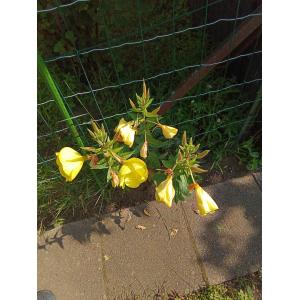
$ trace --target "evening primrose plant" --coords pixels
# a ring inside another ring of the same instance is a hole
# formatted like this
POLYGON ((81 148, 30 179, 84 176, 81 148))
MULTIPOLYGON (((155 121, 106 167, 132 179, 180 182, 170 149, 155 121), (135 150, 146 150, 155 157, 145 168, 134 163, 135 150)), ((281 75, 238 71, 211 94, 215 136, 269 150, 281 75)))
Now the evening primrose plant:
POLYGON ((198 162, 208 154, 209 150, 199 152, 199 145, 194 145, 192 138, 187 141, 186 131, 183 134, 181 144, 175 156, 168 155, 163 147, 164 142, 153 136, 155 131, 159 130, 165 139, 172 139, 178 132, 177 128, 161 123, 162 117, 158 114, 160 107, 148 110, 153 101, 144 81, 142 96, 136 95, 136 101, 129 99, 131 109, 125 119, 121 118, 114 130, 114 134, 111 138, 103 125, 99 126, 95 121, 91 121, 92 128, 87 130, 97 146, 81 147, 85 154, 81 154, 70 147, 63 147, 56 155, 56 162, 60 172, 67 182, 74 181, 86 161, 92 169, 105 171, 107 175, 107 182, 111 182, 112 188, 137 188, 146 181, 153 181, 155 185, 155 200, 169 207, 175 202, 182 201, 189 195, 191 191, 195 190, 196 201, 199 214, 203 216, 216 211, 218 207, 214 200, 202 189, 195 179, 195 175, 206 172, 198 162))

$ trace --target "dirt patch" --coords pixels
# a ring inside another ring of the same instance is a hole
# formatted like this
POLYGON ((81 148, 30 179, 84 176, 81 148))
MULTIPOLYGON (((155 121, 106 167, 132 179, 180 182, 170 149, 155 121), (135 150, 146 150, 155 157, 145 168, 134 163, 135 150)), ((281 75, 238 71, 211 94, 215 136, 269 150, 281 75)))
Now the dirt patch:
POLYGON ((244 176, 250 173, 245 166, 241 163, 239 161, 236 157, 232 156, 226 158, 221 161, 219 169, 208 172, 204 177, 204 179, 202 183, 203 186, 206 186, 222 182, 227 180, 230 179, 244 176))

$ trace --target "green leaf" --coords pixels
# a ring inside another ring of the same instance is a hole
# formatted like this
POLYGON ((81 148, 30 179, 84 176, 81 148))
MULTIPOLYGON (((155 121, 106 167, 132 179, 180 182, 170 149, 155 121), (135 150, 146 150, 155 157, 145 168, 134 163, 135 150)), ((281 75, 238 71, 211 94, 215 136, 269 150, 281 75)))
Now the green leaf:
POLYGON ((174 199, 176 203, 179 201, 183 201, 190 193, 188 189, 188 183, 187 179, 185 175, 180 175, 179 177, 175 177, 173 181, 173 185, 175 190, 175 199, 174 199))
POLYGON ((148 143, 152 145, 153 146, 160 146, 161 142, 153 137, 151 133, 147 132, 147 137, 148 143))
POLYGON ((156 169, 160 168, 161 164, 160 165, 160 161, 157 155, 154 151, 150 151, 148 156, 146 160, 147 165, 151 168, 156 169))
POLYGON ((121 157, 125 159, 129 159, 131 156, 137 152, 136 148, 135 150, 127 152, 121 153, 120 154, 121 157))
POLYGON ((182 194, 187 195, 189 194, 188 185, 188 184, 187 180, 186 175, 180 175, 179 178, 180 178, 179 182, 179 186, 182 194))
POLYGON ((123 146, 114 148, 113 147, 113 151, 116 153, 120 152, 124 147, 123 146))
POLYGON ((156 173, 152 176, 152 179, 156 186, 160 184, 162 181, 166 179, 166 175, 162 173, 158 172, 156 173))
POLYGON ((258 158, 259 157, 259 153, 257 152, 250 152, 250 156, 254 158, 258 158))
POLYGON ((172 168, 174 165, 173 161, 169 160, 162 160, 162 164, 163 164, 165 168, 172 168))
POLYGON ((67 31, 65 34, 66 39, 67 39, 74 44, 74 43, 76 40, 76 38, 73 32, 71 31, 67 31))
POLYGON ((66 52, 65 45, 64 47, 64 42, 63 40, 59 40, 54 46, 53 51, 57 53, 62 54, 62 53, 66 52))
POLYGON ((170 155, 168 160, 162 160, 162 162, 165 168, 172 168, 176 162, 176 158, 174 156, 170 155))
POLYGON ((129 111, 128 114, 134 121, 135 119, 136 121, 137 117, 138 114, 132 111, 129 111))

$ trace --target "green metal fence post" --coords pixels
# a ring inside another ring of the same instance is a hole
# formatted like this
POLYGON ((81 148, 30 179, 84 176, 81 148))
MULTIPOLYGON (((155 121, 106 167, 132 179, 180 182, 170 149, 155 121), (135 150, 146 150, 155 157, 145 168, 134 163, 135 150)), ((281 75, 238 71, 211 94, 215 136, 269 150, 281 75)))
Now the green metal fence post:
MULTIPOLYGON (((63 98, 58 89, 55 82, 52 77, 48 69, 41 56, 38 51, 37 63, 39 72, 49 89, 53 96, 55 101, 61 112, 66 121, 67 125, 69 128, 72 134, 75 141, 79 147, 83 147, 84 145, 83 141, 82 140, 66 107, 64 103, 63 98)), ((102 187, 100 182, 93 170, 91 170, 92 173, 100 189, 102 187)))

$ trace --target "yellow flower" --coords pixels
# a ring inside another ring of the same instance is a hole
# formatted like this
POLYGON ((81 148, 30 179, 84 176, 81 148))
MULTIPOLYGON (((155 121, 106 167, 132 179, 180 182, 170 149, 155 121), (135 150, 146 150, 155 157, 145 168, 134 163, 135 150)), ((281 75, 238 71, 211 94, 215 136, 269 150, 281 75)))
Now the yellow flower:
POLYGON ((119 177, 120 181, 119 185, 124 189, 125 185, 131 188, 136 188, 140 186, 140 184, 146 181, 148 177, 148 172, 146 164, 144 161, 138 158, 130 158, 124 162, 119 172, 119 177))
POLYGON ((140 152, 140 156, 145 159, 147 158, 148 147, 148 143, 146 140, 141 148, 140 152))
POLYGON ((162 130, 162 132, 165 138, 170 139, 172 138, 177 134, 178 130, 179 129, 169 126, 160 124, 158 125, 162 130))
POLYGON ((169 208, 172 206, 172 201, 175 195, 175 190, 172 183, 172 177, 173 176, 169 175, 166 180, 165 180, 159 184, 156 188, 156 192, 155 197, 158 202, 162 202, 166 204, 169 208))
POLYGON ((133 145, 136 131, 132 127, 133 122, 126 122, 123 117, 119 122, 119 123, 115 130, 116 133, 120 134, 121 137, 123 142, 130 147, 133 145))
POLYGON ((218 207, 214 200, 210 197, 210 195, 203 190, 198 184, 195 184, 195 188, 197 204, 198 209, 201 216, 205 216, 207 214, 215 212, 217 209, 218 211, 218 207))
POLYGON ((73 181, 78 174, 82 167, 85 160, 85 157, 73 149, 69 147, 65 147, 60 150, 61 151, 56 153, 56 162, 59 168, 59 170, 62 176, 65 177, 66 181, 70 181, 69 182, 73 181))

